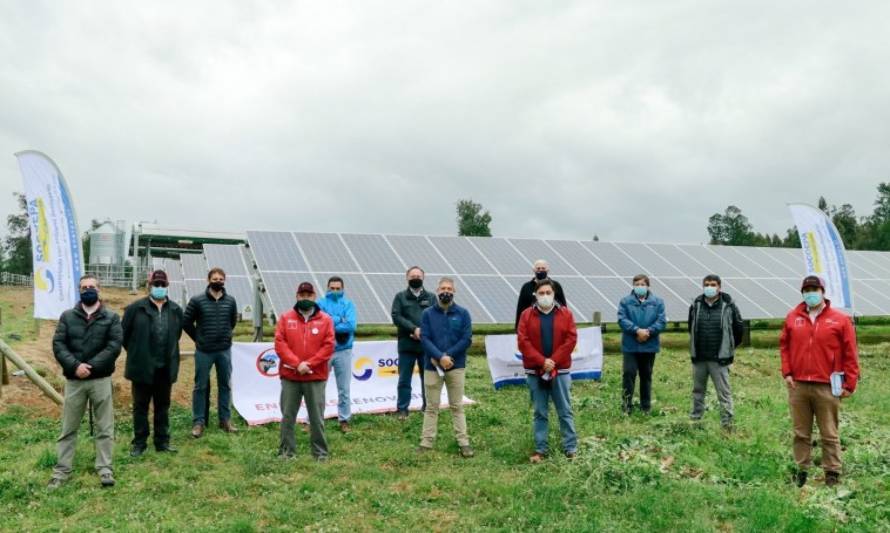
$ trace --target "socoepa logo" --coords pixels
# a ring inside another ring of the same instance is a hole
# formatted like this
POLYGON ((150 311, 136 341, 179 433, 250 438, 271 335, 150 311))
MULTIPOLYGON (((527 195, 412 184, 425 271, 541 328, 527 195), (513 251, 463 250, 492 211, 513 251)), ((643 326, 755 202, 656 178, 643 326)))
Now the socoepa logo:
POLYGON ((377 369, 377 375, 380 377, 393 377, 398 376, 398 358, 380 358, 375 361, 367 357, 359 357, 354 364, 354 368, 353 377, 360 381, 365 381, 369 379, 373 376, 375 366, 377 369))
POLYGON ((51 262, 51 244, 52 238, 46 214, 46 208, 42 198, 38 198, 28 203, 28 212, 32 234, 36 237, 32 241, 35 247, 34 252, 34 282, 37 289, 46 292, 53 293, 56 283, 52 271, 40 265, 51 262))
POLYGON ((280 359, 273 349, 268 349, 259 354, 256 361, 257 370, 265 377, 277 377, 279 374, 280 359))

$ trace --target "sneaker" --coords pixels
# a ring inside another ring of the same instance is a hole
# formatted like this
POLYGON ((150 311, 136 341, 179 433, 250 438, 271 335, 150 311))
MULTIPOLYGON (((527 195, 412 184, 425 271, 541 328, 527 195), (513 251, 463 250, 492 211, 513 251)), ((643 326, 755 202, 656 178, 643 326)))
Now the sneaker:
POLYGON ((798 488, 803 487, 806 483, 808 475, 807 471, 801 470, 796 473, 795 478, 795 482, 798 488))
POLYGON ((100 474, 100 482, 101 486, 106 488, 109 487, 113 487, 115 484, 115 480, 111 472, 107 472, 100 474))
POLYGON ((339 422, 339 427, 341 432, 345 434, 350 433, 351 429, 349 423, 349 422, 344 420, 339 422))
POLYGON ((202 437, 204 432, 205 428, 204 424, 198 423, 193 426, 191 433, 192 437, 197 439, 202 437))
POLYGON ((475 453, 471 446, 467 445, 465 446, 460 446, 460 455, 464 458, 470 458, 474 457, 475 453))
POLYGON ((840 482, 840 475, 838 472, 826 471, 825 476, 825 485, 831 487, 838 485, 840 482))
POLYGON ((164 444, 156 446, 156 450, 157 452, 166 453, 174 453, 172 454, 179 453, 177 449, 168 444, 164 444))
POLYGON ((532 464, 537 464, 541 463, 544 459, 544 455, 540 453, 536 452, 535 453, 531 455, 529 459, 532 464))
POLYGON ((130 456, 135 458, 138 457, 142 456, 146 451, 147 447, 138 445, 133 445, 130 452, 130 456))
POLYGON ((61 487, 66 483, 67 479, 56 477, 52 477, 47 485, 47 490, 52 491, 57 489, 61 487))

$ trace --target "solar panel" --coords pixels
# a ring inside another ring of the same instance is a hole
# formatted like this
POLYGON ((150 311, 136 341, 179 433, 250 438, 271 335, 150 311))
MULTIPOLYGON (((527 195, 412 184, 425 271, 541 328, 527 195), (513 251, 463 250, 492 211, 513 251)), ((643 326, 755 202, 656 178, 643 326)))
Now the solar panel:
POLYGON ((607 266, 594 256, 584 247, 577 241, 556 240, 547 242, 553 249, 570 263, 579 274, 586 276, 613 276, 614 274, 607 266))
POLYGON ((328 273, 318 273, 317 278, 319 283, 316 287, 316 291, 320 295, 325 293, 327 280, 332 276, 340 276, 344 282, 344 291, 347 296, 355 305, 358 323, 387 323, 390 319, 390 310, 387 304, 383 304, 386 300, 382 295, 379 301, 376 294, 361 274, 328 273))
POLYGON ((336 272, 359 272, 359 267, 351 257, 350 253, 337 234, 319 233, 295 233, 296 238, 311 271, 317 272, 321 271, 336 272))
POLYGON ((651 276, 683 276, 684 274, 644 244, 628 243, 619 243, 615 245, 624 252, 634 258, 635 262, 640 264, 643 268, 642 272, 644 272, 651 276))
POLYGON ((890 254, 885 252, 863 251, 857 251, 853 253, 854 259, 863 263, 867 263, 874 266, 874 270, 878 273, 882 279, 886 279, 890 278, 890 254))
POLYGON ((663 283, 660 278, 650 277, 650 287, 653 293, 664 300, 666 316, 669 321, 685 321, 688 316, 688 310, 690 302, 688 302, 676 294, 663 283))
POLYGON ((776 253, 775 249, 765 248, 752 248, 751 255, 759 258, 759 263, 763 265, 771 274, 771 276, 786 277, 793 278, 801 276, 802 262, 798 269, 791 264, 786 254, 780 253, 776 253))
POLYGON ((709 250, 706 246, 698 245, 676 245, 680 250, 707 269, 706 274, 716 274, 722 277, 744 277, 743 273, 734 267, 728 262, 709 250))
POLYGON ((536 261, 542 259, 548 262, 549 267, 549 271, 552 276, 559 276, 574 275, 578 273, 552 249, 544 241, 535 239, 507 239, 527 260, 527 265, 532 265, 536 261))
POLYGON ((503 278, 494 276, 462 275, 462 280, 485 305, 498 323, 513 323, 515 319, 515 314, 518 295, 518 287, 514 290, 503 278))
POLYGON ((205 280, 209 269, 205 260, 203 254, 183 254, 179 257, 183 268, 183 275, 185 280, 205 280))
POLYGON ((286 272, 268 272, 263 274, 263 281, 275 315, 279 317, 294 306, 296 301, 296 289, 299 284, 304 281, 308 281, 314 285, 318 286, 314 276, 308 273, 286 272))
POLYGON ((567 276, 558 278, 559 282, 562 286, 567 298, 576 309, 583 322, 588 322, 592 320, 593 312, 598 311, 602 313, 604 319, 608 319, 616 308, 617 302, 612 302, 603 296, 582 278, 573 276, 567 276))
POLYGON ((632 278, 635 274, 645 273, 645 269, 638 263, 628 256, 618 247, 611 243, 606 243, 590 241, 584 241, 581 243, 602 262, 618 275, 622 277, 632 278))
POLYGON ((248 231, 247 236, 258 267, 261 271, 288 271, 305 272, 309 271, 292 233, 288 232, 264 232, 248 231))
POLYGON ((687 307, 700 295, 702 294, 702 287, 688 278, 659 278, 660 283, 665 285, 678 295, 687 307))
MULTIPOLYGON (((851 281, 851 290, 853 291, 854 307, 857 313, 868 315, 885 315, 888 311, 883 309, 883 306, 873 301, 870 297, 871 294, 870 289, 874 288, 876 282, 872 281, 856 280, 851 281)), ((884 286, 883 290, 890 290, 890 287, 884 286)), ((881 287, 881 285, 878 281, 878 286, 881 287)))
POLYGON ((766 311, 768 317, 777 317, 784 316, 789 309, 788 304, 782 299, 777 296, 760 284, 758 280, 746 279, 733 279, 725 281, 726 285, 725 290, 735 297, 736 294, 742 295, 746 298, 755 302, 758 306, 766 311))
POLYGON ((467 239, 462 237, 430 237, 431 242, 448 261, 451 266, 458 272, 464 274, 497 274, 491 265, 467 239))
POLYGON ((800 283, 800 279, 759 279, 758 283, 777 297, 784 303, 785 313, 778 315, 780 317, 785 315, 793 307, 801 302, 801 294, 795 285, 800 283))
POLYGON ((385 238, 390 244, 404 263, 410 267, 415 265, 419 266, 428 274, 456 274, 453 270, 424 236, 418 236, 392 235, 385 238))
POLYGON ((168 259, 163 259, 159 268, 163 269, 167 274, 169 282, 177 281, 179 282, 183 281, 182 266, 178 260, 168 259))
POLYGON ((497 238, 467 237, 468 241, 474 245, 488 260, 501 275, 527 275, 531 278, 533 271, 533 267, 532 263, 534 259, 530 260, 522 256, 506 239, 497 238))
POLYGON ((876 261, 872 260, 869 256, 857 251, 847 252, 847 265, 852 277, 863 279, 878 279, 886 276, 886 272, 880 262, 880 260, 876 261))
POLYGON ((747 277, 774 277, 772 273, 761 265, 761 257, 754 248, 741 250, 737 247, 721 246, 709 246, 708 248, 723 259, 730 263, 739 270, 747 277))
POLYGON ((687 276, 697 280, 702 278, 710 272, 707 268, 696 261, 686 254, 675 245, 671 244, 649 244, 648 247, 658 254, 681 272, 683 276, 687 276))
POLYGON ((617 311, 617 306, 621 299, 630 294, 631 288, 631 278, 605 277, 601 278, 586 278, 605 298, 614 303, 614 307, 617 311))
POLYGON ((248 272, 245 264, 240 245, 229 245, 205 244, 203 247, 207 265, 210 268, 222 268, 226 273, 226 277, 237 276, 247 276, 248 272))
POLYGON ((367 273, 403 272, 407 267, 399 258, 384 238, 380 235, 341 234, 343 238, 362 270, 367 273))

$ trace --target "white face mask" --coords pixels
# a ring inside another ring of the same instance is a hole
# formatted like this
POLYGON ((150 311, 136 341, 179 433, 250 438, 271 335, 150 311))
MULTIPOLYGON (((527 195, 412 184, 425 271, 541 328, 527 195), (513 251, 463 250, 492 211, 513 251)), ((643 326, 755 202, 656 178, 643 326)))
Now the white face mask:
POLYGON ((538 306, 544 309, 548 309, 554 306, 554 296, 552 295, 536 295, 538 306))

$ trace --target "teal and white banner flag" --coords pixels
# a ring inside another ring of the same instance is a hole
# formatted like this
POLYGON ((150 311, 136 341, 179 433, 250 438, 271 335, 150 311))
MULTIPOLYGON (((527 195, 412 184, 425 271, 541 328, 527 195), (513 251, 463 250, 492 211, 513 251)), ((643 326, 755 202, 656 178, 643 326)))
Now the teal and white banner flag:
POLYGON ((849 273, 846 260, 844 244, 839 233, 830 218, 818 208, 805 204, 788 204, 799 234, 808 275, 818 275, 823 281, 826 288, 826 298, 830 299, 834 307, 846 309, 852 314, 853 304, 849 273))
POLYGON ((82 253, 80 235, 70 193, 60 170, 50 158, 40 152, 28 150, 15 154, 22 174, 29 218, 33 257, 34 291, 34 318, 58 320, 63 311, 74 306, 79 299, 79 280, 82 270, 82 253))

